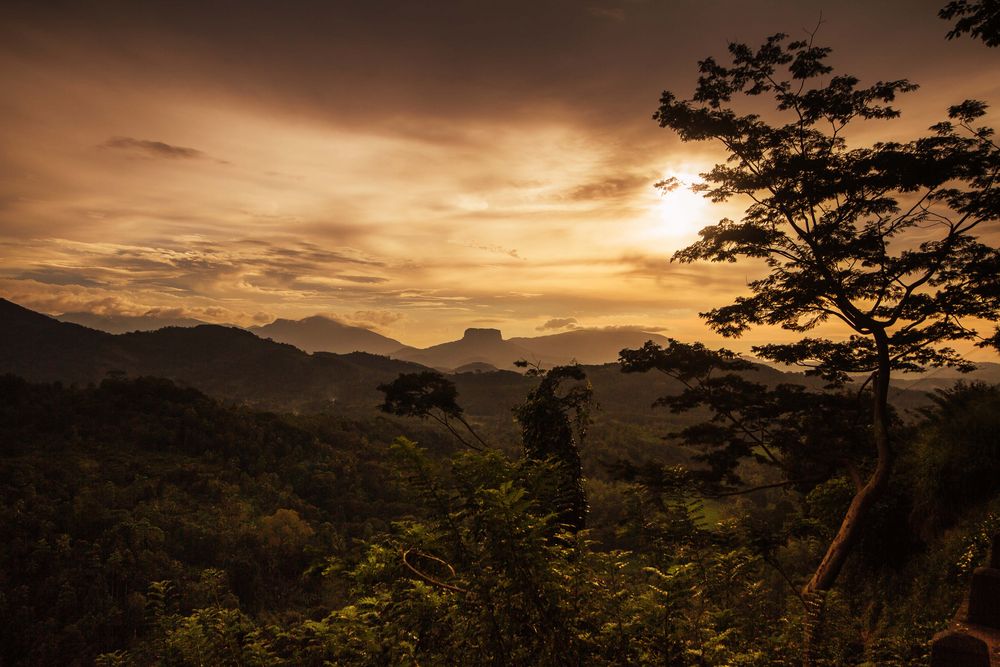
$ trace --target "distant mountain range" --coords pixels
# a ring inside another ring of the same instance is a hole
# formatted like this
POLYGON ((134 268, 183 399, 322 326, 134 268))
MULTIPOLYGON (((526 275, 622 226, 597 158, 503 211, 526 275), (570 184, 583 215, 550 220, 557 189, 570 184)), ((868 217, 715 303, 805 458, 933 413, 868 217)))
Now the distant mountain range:
POLYGON ((666 345, 667 338, 657 334, 627 329, 597 330, 585 329, 538 337, 517 337, 504 340, 499 329, 469 328, 460 340, 440 344, 425 349, 405 348, 394 352, 392 356, 448 371, 461 369, 473 365, 487 364, 501 370, 511 370, 515 361, 524 360, 547 367, 574 362, 584 364, 601 364, 617 361, 621 349, 641 347, 647 340, 666 345))
POLYGON ((326 317, 317 315, 298 320, 278 319, 267 325, 248 328, 261 338, 269 338, 278 342, 290 344, 308 352, 328 352, 340 354, 359 351, 383 355, 391 354, 405 347, 403 343, 391 338, 386 337, 363 327, 351 326, 326 317))
MULTIPOLYGON (((395 379, 400 373, 420 371, 428 366, 453 369, 461 404, 473 415, 488 416, 499 424, 510 424, 510 408, 523 399, 535 380, 505 369, 518 358, 549 364, 614 359, 622 347, 639 347, 648 339, 662 344, 666 339, 660 335, 633 331, 577 331, 534 338, 504 339, 496 329, 468 329, 462 339, 421 350, 402 346, 391 357, 361 352, 342 354, 323 352, 308 353, 295 346, 262 338, 244 329, 205 324, 192 327, 168 327, 153 331, 112 334, 42 315, 0 298, 0 373, 11 373, 36 381, 88 384, 112 375, 165 377, 223 399, 279 410, 339 407, 369 411, 382 400, 376 385, 395 379)), ((615 363, 584 365, 607 418, 637 422, 675 418, 666 411, 649 409, 655 397, 680 390, 679 383, 660 374, 623 374, 615 363)), ((906 375, 895 382, 891 398, 900 407, 927 403, 922 392, 951 385, 961 376, 949 370, 930 371, 924 375, 906 375)), ((354 340, 399 343, 387 338, 371 338, 349 326, 307 321, 305 328, 294 322, 267 330, 274 335, 302 335, 303 331, 360 336, 354 340)), ((795 383, 817 388, 823 386, 822 380, 758 364, 748 377, 771 386, 780 383, 795 383)), ((1000 383, 1000 364, 988 363, 965 378, 1000 383)))
POLYGON ((0 298, 0 373, 12 373, 34 381, 77 383, 97 382, 113 374, 163 376, 217 397, 266 407, 295 408, 306 404, 321 405, 339 404, 374 407, 382 397, 375 387, 404 373, 423 369, 416 364, 365 353, 339 355, 327 353, 309 354, 293 346, 262 339, 240 328, 209 325, 164 328, 154 331, 113 334, 54 319, 0 298))
MULTIPOLYGON (((968 373, 963 373, 952 368, 930 368, 922 373, 894 373, 891 383, 894 388, 925 392, 931 392, 935 390, 949 388, 959 381, 972 382, 981 382, 989 384, 1000 384, 1000 363, 990 362, 976 362, 976 369, 968 373)), ((779 364, 752 357, 744 357, 747 361, 775 369, 784 373, 798 373, 802 371, 801 367, 785 364, 779 364)), ((868 377, 864 374, 851 374, 855 381, 863 381, 868 377)))
POLYGON ((617 362, 621 349, 637 349, 649 341, 662 345, 668 344, 668 338, 662 335, 634 329, 620 328, 609 329, 581 329, 538 337, 522 338, 517 337, 509 339, 510 343, 529 349, 540 360, 546 365, 576 362, 582 364, 598 364, 617 362))
MULTIPOLYGON (((164 377, 219 398, 268 409, 288 410, 343 409, 347 415, 371 412, 383 397, 376 387, 404 373, 427 369, 418 363, 360 352, 341 354, 318 352, 310 354, 291 345, 263 339, 243 329, 213 325, 163 328, 155 331, 135 331, 117 335, 58 320, 0 299, 0 373, 12 373, 33 381, 87 384, 118 375, 164 377)), ((679 391, 679 383, 661 374, 623 374, 616 364, 585 366, 599 403, 604 407, 600 420, 669 424, 678 418, 665 410, 651 410, 651 404, 659 395, 679 391)), ((470 413, 508 431, 511 427, 511 408, 522 401, 536 380, 517 372, 494 369, 495 363, 473 361, 460 365, 463 372, 452 376, 458 389, 461 405, 470 413)), ((455 363, 456 359, 485 357, 499 363, 530 355, 528 350, 502 338, 497 330, 470 330, 462 340, 422 350, 409 349, 410 354, 431 362, 455 363)), ((761 365, 758 379, 772 384, 792 377, 761 365)), ((590 338, 573 336, 570 340, 590 338)))
POLYGON ((407 347, 396 351, 393 356, 425 365, 437 369, 448 370, 475 364, 487 364, 502 370, 513 370, 515 361, 522 359, 536 362, 535 355, 531 351, 512 342, 504 340, 498 329, 468 328, 460 340, 448 342, 421 349, 407 347))
POLYGON ((461 339, 421 349, 404 345, 398 341, 360 327, 350 326, 322 316, 314 316, 300 320, 279 319, 268 325, 248 329, 260 336, 293 345, 307 351, 324 351, 337 353, 364 351, 414 362, 446 372, 475 369, 481 371, 491 367, 502 370, 511 370, 515 361, 523 359, 547 367, 568 363, 597 364, 615 362, 621 349, 641 347, 648 340, 665 345, 668 339, 661 335, 630 329, 584 329, 537 337, 519 337, 504 339, 500 330, 489 328, 468 328, 461 339))
MULTIPOLYGON (((515 361, 522 359, 548 367, 568 363, 597 364, 615 362, 621 349, 641 347, 648 339, 663 345, 668 341, 664 336, 628 328, 582 329, 536 337, 519 337, 504 339, 498 329, 469 328, 461 339, 423 348, 416 348, 363 327, 349 325, 325 316, 316 315, 297 320, 279 319, 266 325, 250 327, 246 329, 261 338, 292 345, 306 352, 328 352, 338 354, 365 352, 411 361, 447 372, 455 371, 471 365, 481 372, 489 367, 504 370, 512 369, 515 361)), ((208 323, 192 318, 165 318, 155 314, 138 316, 111 316, 80 312, 70 312, 56 317, 61 321, 74 323, 113 334, 140 331, 152 331, 167 327, 197 327, 208 323)))
POLYGON ((163 317, 156 315, 129 316, 125 315, 101 315, 88 312, 68 312, 56 317, 59 321, 77 324, 109 333, 116 334, 137 331, 152 331, 167 327, 193 327, 208 323, 197 319, 184 317, 163 317))

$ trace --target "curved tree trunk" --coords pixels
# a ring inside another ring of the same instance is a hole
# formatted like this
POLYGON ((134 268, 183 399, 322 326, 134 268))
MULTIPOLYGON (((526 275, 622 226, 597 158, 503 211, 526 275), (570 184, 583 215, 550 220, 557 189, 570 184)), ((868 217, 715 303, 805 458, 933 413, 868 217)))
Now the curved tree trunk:
POLYGON ((867 482, 857 490, 837 532, 812 577, 802 590, 806 605, 806 619, 804 657, 803 664, 808 667, 814 664, 823 619, 826 597, 859 538, 866 515, 887 487, 893 464, 893 456, 889 436, 888 393, 890 377, 890 362, 887 333, 882 329, 874 329, 874 335, 878 357, 878 367, 874 384, 873 435, 877 458, 876 467, 867 482))

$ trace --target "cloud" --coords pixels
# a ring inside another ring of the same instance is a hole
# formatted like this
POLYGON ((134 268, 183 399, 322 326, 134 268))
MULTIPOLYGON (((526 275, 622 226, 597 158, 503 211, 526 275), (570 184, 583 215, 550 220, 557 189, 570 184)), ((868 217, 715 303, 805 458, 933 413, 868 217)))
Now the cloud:
POLYGON ((557 318, 551 319, 536 328, 536 330, 541 331, 564 329, 574 329, 579 328, 577 318, 568 317, 570 318, 557 318))
MULTIPOLYGON (((150 157, 172 159, 194 160, 203 159, 214 159, 202 151, 192 148, 173 145, 160 141, 138 139, 130 137, 118 136, 109 139, 100 145, 100 147, 127 151, 144 154, 150 157)), ((216 160, 221 163, 225 161, 216 160)))
POLYGON ((364 311, 357 311, 350 315, 345 315, 338 318, 346 323, 370 329, 377 329, 391 326, 405 318, 401 313, 384 310, 366 310, 364 311))
POLYGON ((339 279, 355 283, 368 284, 378 284, 387 282, 387 278, 375 276, 349 275, 345 274, 340 274, 336 276, 339 279))
POLYGON ((621 176, 613 176, 585 183, 572 188, 565 196, 569 199, 575 201, 589 201, 593 200, 604 201, 611 199, 618 199, 627 198, 639 192, 646 190, 652 190, 654 183, 658 180, 655 174, 632 174, 621 176))
POLYGON ((521 257, 517 249, 509 248, 495 244, 487 244, 472 242, 453 242, 468 248, 476 249, 495 254, 502 254, 517 259, 524 260, 525 258, 521 257))
POLYGON ((631 332, 652 333, 668 331, 670 328, 659 325, 609 325, 604 327, 586 328, 588 330, 616 332, 631 332))
POLYGON ((42 267, 37 269, 20 273, 14 277, 19 280, 31 280, 39 283, 51 285, 74 285, 86 287, 99 287, 105 285, 100 281, 84 275, 80 272, 53 267, 42 267))

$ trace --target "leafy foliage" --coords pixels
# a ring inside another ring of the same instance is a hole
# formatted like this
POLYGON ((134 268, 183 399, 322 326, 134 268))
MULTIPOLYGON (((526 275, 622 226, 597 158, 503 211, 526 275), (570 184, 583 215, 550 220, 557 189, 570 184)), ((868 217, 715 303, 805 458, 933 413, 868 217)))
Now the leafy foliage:
POLYGON ((463 417, 463 409, 457 404, 457 391, 454 383, 435 371, 424 371, 417 373, 409 373, 401 374, 391 383, 380 384, 377 388, 385 397, 380 409, 385 412, 401 416, 417 417, 423 419, 430 418, 444 426, 454 437, 467 447, 478 450, 489 446, 463 417), (465 428, 465 436, 454 427, 456 421, 465 428))
POLYGON ((954 26, 947 34, 948 40, 967 34, 973 38, 980 39, 989 47, 1000 46, 1000 4, 994 0, 951 0, 939 13, 940 17, 946 20, 954 20, 954 26))
POLYGON ((706 466, 691 471, 684 479, 697 481, 697 490, 704 495, 730 495, 780 487, 793 487, 803 493, 834 476, 846 474, 859 475, 857 466, 865 464, 870 446, 866 427, 868 406, 853 393, 809 391, 802 386, 782 383, 772 387, 750 380, 756 367, 728 350, 710 350, 699 344, 687 344, 671 339, 666 349, 650 342, 641 349, 621 351, 622 371, 628 373, 658 371, 681 382, 685 389, 679 394, 660 397, 655 403, 677 414, 707 408, 709 420, 694 423, 670 434, 671 438, 699 452, 691 459, 706 466), (741 477, 741 468, 746 460, 770 470, 768 481, 748 489, 741 477))

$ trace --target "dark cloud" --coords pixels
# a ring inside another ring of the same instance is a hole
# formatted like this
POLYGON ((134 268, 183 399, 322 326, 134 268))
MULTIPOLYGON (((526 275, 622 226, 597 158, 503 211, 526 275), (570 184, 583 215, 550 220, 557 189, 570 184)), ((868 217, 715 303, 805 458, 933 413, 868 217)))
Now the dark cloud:
POLYGON ((384 130, 440 138, 459 116, 525 121, 559 114, 625 133, 626 126, 654 129, 649 119, 661 88, 691 88, 697 76, 697 59, 724 52, 727 40, 758 42, 777 31, 799 34, 803 26, 813 26, 824 8, 820 39, 853 64, 878 62, 876 77, 910 74, 915 63, 936 67, 937 50, 967 53, 968 64, 983 69, 983 55, 964 44, 944 44, 946 27, 935 15, 943 0, 889 0, 879 3, 841 3, 834 9, 821 0, 787 0, 765 3, 713 0, 702 2, 580 2, 576 0, 510 0, 506 2, 429 3, 388 0, 345 2, 242 3, 236 12, 232 1, 214 0, 194 3, 109 1, 100 3, 17 3, 6 18, 3 35, 13 51, 28 52, 43 35, 52 41, 46 53, 68 71, 106 80, 125 79, 150 88, 177 90, 190 97, 241 97, 257 105, 367 124, 384 119, 384 130))
POLYGON ((289 266, 289 262, 299 261, 309 265, 336 263, 347 263, 374 266, 384 266, 383 262, 370 258, 350 254, 346 252, 329 250, 323 248, 317 244, 309 242, 300 242, 294 245, 288 246, 279 245, 268 241, 254 240, 246 243, 266 248, 266 255, 271 258, 280 258, 283 266, 289 266))
POLYGON ((356 283, 367 284, 378 284, 387 282, 387 278, 375 276, 347 275, 345 274, 340 274, 336 276, 338 279, 356 283))
POLYGON ((66 286, 73 285, 87 287, 99 287, 106 284, 80 272, 58 268, 43 267, 37 269, 21 273, 14 277, 19 280, 31 280, 42 284, 66 286))
POLYGON ((654 184, 659 178, 654 174, 634 174, 636 175, 614 176, 581 185, 570 190, 566 197, 572 200, 596 200, 605 202, 611 199, 625 198, 645 190, 652 190, 654 184))
POLYGON ((570 318, 557 318, 551 319, 536 328, 536 330, 541 331, 564 329, 574 329, 578 328, 578 322, 576 318, 568 317, 570 318))
POLYGON ((159 141, 137 139, 130 137, 117 136, 109 139, 103 143, 101 147, 135 152, 158 158, 177 159, 210 159, 205 153, 197 149, 172 145, 159 141))

